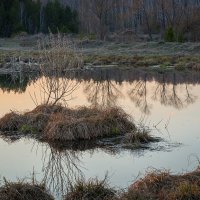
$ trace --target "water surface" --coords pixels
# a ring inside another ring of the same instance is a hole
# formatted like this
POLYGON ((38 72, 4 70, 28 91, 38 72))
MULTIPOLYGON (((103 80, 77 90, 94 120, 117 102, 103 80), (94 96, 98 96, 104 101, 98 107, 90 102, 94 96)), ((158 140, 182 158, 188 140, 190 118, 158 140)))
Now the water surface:
MULTIPOLYGON (((133 182, 139 176, 143 176, 148 169, 169 169, 175 173, 183 172, 195 169, 198 166, 197 157, 200 157, 199 146, 200 139, 199 135, 200 125, 200 73, 182 72, 147 72, 149 73, 133 70, 113 70, 111 69, 105 70, 100 69, 73 73, 66 77, 69 88, 74 87, 73 91, 66 96, 65 101, 66 105, 70 107, 85 106, 117 106, 121 107, 129 114, 133 117, 136 122, 140 122, 141 120, 152 128, 152 134, 163 139, 163 141, 152 145, 152 149, 130 151, 121 149, 116 151, 112 151, 104 149, 93 149, 82 151, 56 149, 46 144, 37 142, 33 140, 22 139, 13 143, 0 139, 0 175, 5 177, 10 180, 15 180, 18 178, 31 177, 33 170, 38 180, 47 180, 47 185, 52 191, 60 196, 68 182, 74 180, 78 177, 92 178, 97 177, 102 178, 108 173, 111 185, 122 188, 125 188, 133 182)), ((0 116, 2 116, 11 110, 24 111, 33 109, 38 104, 42 103, 46 97, 41 87, 41 81, 43 84, 46 78, 42 77, 23 75, 5 75, 0 77, 0 116)))

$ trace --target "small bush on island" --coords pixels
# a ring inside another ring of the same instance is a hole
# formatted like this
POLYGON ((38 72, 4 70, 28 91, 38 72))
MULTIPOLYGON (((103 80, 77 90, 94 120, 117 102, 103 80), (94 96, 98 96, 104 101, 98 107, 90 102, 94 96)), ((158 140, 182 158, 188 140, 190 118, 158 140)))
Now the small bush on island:
POLYGON ((41 71, 43 75, 48 75, 50 72, 52 75, 52 71, 54 72, 53 74, 59 77, 62 74, 67 70, 71 69, 75 69, 83 67, 83 61, 82 56, 78 51, 74 42, 68 37, 58 32, 57 34, 53 34, 50 32, 49 34, 42 38, 38 41, 38 46, 40 61, 40 71, 41 71))

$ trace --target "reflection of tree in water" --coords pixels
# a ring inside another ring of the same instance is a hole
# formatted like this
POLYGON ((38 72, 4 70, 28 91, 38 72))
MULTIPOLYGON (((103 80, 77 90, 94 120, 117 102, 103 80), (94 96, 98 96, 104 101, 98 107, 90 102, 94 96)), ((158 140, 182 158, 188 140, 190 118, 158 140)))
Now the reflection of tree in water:
POLYGON ((164 73, 162 76, 162 80, 161 83, 157 82, 156 86, 156 90, 155 88, 152 98, 152 99, 156 101, 159 100, 162 105, 167 105, 168 103, 168 98, 169 100, 168 93, 169 93, 168 89, 169 89, 166 82, 164 73))
POLYGON ((69 142, 64 145, 56 143, 54 144, 43 144, 43 170, 42 168, 43 174, 43 180, 49 190, 55 193, 59 196, 63 195, 67 193, 70 186, 78 180, 84 179, 84 175, 82 171, 83 168, 81 159, 83 154, 86 150, 92 156, 95 152, 102 151, 110 155, 115 155, 119 153, 117 148, 109 148, 102 146, 97 147, 93 141, 82 141, 80 142, 69 142))
POLYGON ((197 98, 197 97, 192 94, 190 90, 191 90, 189 86, 186 81, 183 88, 183 84, 177 84, 177 78, 175 73, 174 72, 172 81, 169 83, 167 82, 165 73, 164 75, 163 73, 162 76, 160 80, 156 82, 156 86, 155 88, 151 88, 150 92, 147 91, 147 74, 145 74, 144 79, 133 83, 131 86, 134 88, 128 92, 129 96, 131 99, 140 109, 143 113, 148 114, 150 113, 150 108, 151 108, 148 103, 147 95, 148 93, 152 94, 152 98, 154 101, 158 101, 163 105, 168 106, 172 106, 177 109, 181 109, 189 105, 190 104, 194 103, 197 98), (186 94, 185 96, 182 94, 186 94))
POLYGON ((13 74, 0 75, 0 89, 4 92, 9 92, 14 91, 16 93, 21 93, 25 92, 28 85, 38 79, 36 74, 32 74, 32 76, 27 74, 17 73, 15 73, 13 74))
POLYGON ((83 177, 82 170, 81 172, 80 160, 81 152, 72 150, 69 150, 57 149, 48 145, 46 145, 44 150, 43 153, 43 169, 44 177, 43 179, 47 187, 58 195, 61 195, 66 194, 67 191, 69 186, 77 180, 83 177))
POLYGON ((180 109, 184 107, 183 102, 183 101, 179 95, 178 91, 179 91, 177 87, 176 78, 175 74, 174 73, 174 77, 172 85, 172 92, 169 99, 169 105, 170 105, 178 109, 180 109))
POLYGON ((155 90, 153 96, 152 95, 153 100, 159 100, 161 104, 166 105, 172 106, 178 109, 184 108, 190 104, 194 103, 197 97, 195 96, 191 93, 189 85, 188 86, 187 82, 184 84, 183 91, 181 85, 177 83, 176 75, 174 73, 173 76, 173 80, 171 84, 167 84, 166 82, 165 75, 164 73, 162 76, 162 82, 157 82, 157 85, 155 90), (186 93, 185 97, 181 94, 186 93))
MULTIPOLYGON (((92 155, 100 151, 105 153, 111 156, 119 155, 119 152, 123 149, 119 148, 116 148, 117 139, 112 141, 112 140, 105 139, 105 141, 96 140, 76 141, 73 142, 71 141, 64 143, 58 142, 52 143, 48 143, 40 141, 33 142, 35 143, 31 150, 35 149, 37 154, 39 148, 42 153, 42 177, 43 181, 48 189, 59 197, 67 193, 70 186, 78 180, 84 179, 83 169, 84 161, 81 160, 84 153, 86 152, 91 155, 92 155)), ((1 139, 11 144, 21 139, 20 137, 14 137, 11 135, 7 135, 1 139)))
POLYGON ((190 91, 189 85, 187 83, 185 84, 186 96, 185 101, 187 105, 192 104, 196 101, 197 97, 198 96, 193 95, 190 91))
POLYGON ((172 84, 168 84, 166 83, 165 74, 163 74, 162 77, 162 81, 156 83, 156 87, 153 91, 153 94, 152 99, 156 101, 158 100, 161 104, 167 106, 167 105, 172 106, 178 109, 179 109, 183 108, 183 104, 182 100, 179 96, 177 91, 179 91, 179 87, 178 89, 177 86, 175 74, 174 73, 173 80, 172 84))
POLYGON ((151 106, 148 104, 147 99, 147 74, 145 74, 145 76, 144 80, 135 81, 131 86, 133 89, 131 89, 128 93, 128 94, 130 98, 135 104, 138 108, 139 107, 142 112, 146 114, 150 114, 150 110, 151 106))
POLYGON ((92 105, 93 106, 99 106, 104 107, 111 106, 115 106, 116 102, 117 99, 122 95, 121 91, 117 88, 117 84, 114 82, 110 80, 107 80, 103 81, 93 81, 87 82, 84 88, 84 92, 87 94, 87 98, 88 100, 92 105))

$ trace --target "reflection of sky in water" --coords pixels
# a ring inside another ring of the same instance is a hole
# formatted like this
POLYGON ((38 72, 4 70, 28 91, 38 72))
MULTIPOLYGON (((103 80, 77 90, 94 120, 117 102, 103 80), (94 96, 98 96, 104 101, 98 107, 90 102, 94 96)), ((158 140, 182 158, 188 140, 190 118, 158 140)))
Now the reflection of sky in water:
MULTIPOLYGON (((200 98, 199 93, 200 89, 200 85, 184 84, 159 84, 155 81, 122 82, 122 84, 117 84, 113 81, 96 82, 90 81, 82 81, 78 88, 70 97, 73 99, 67 103, 72 107, 87 105, 111 105, 115 104, 124 108, 126 112, 132 115, 137 122, 144 115, 145 119, 151 126, 158 124, 157 128, 162 132, 152 131, 155 135, 164 138, 172 143, 177 142, 182 144, 179 148, 171 147, 169 152, 168 150, 136 152, 123 151, 118 154, 114 155, 109 154, 100 150, 96 150, 92 153, 88 151, 77 154, 81 162, 80 167, 87 178, 96 176, 103 177, 107 171, 111 179, 111 184, 124 187, 130 185, 131 181, 135 179, 140 172, 144 173, 149 167, 161 169, 164 168, 169 169, 173 172, 180 172, 193 169, 197 166, 197 160, 190 155, 200 156, 199 147, 200 140, 199 135, 200 123, 199 125, 200 113, 200 98), (168 132, 165 130, 165 126, 168 122, 169 119, 168 132)), ((36 172, 38 178, 43 178, 44 174, 44 168, 48 163, 47 159, 43 162, 44 151, 44 146, 38 145, 32 141, 22 140, 12 144, 8 144, 0 139, 0 159, 1 163, 0 168, 1 175, 13 180, 18 177, 30 176, 33 170, 36 172)), ((35 92, 36 97, 42 96, 41 95, 37 84, 28 86, 25 93, 15 93, 11 91, 9 93, 0 91, 0 117, 11 110, 16 110, 23 111, 27 109, 33 109, 35 105, 29 96, 35 92)), ((51 151, 48 149, 46 154, 47 158, 51 151)))

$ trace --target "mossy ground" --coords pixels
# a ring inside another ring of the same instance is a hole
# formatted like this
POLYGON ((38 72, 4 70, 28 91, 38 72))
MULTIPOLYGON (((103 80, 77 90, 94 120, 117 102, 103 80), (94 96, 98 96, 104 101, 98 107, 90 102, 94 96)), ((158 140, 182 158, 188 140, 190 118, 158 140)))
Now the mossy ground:
MULTIPOLYGON (((171 66, 178 70, 182 70, 186 69, 193 70, 200 70, 200 43, 178 43, 170 42, 172 43, 150 42, 133 42, 129 44, 122 43, 106 42, 102 42, 92 41, 86 42, 75 39, 75 41, 77 44, 77 50, 83 57, 83 61, 85 65, 95 66, 98 65, 108 65, 112 64, 119 67, 135 67, 146 68, 157 65, 162 69, 171 66)), ((40 58, 40 52, 36 49, 37 45, 28 39, 18 40, 9 41, 7 38, 6 42, 3 42, 0 48, 0 66, 2 67, 8 59, 13 57, 17 58, 21 57, 21 60, 27 60, 31 59, 37 62, 40 58), (5 48, 7 43, 9 44, 7 49, 5 48)))
POLYGON ((115 64, 113 65, 118 65, 118 67, 129 67, 139 68, 137 67, 148 69, 148 67, 159 65, 159 68, 169 67, 173 65, 174 69, 181 70, 187 69, 192 70, 200 70, 200 57, 194 56, 183 56, 185 55, 179 56, 131 56, 127 55, 129 56, 107 55, 100 55, 102 56, 96 55, 89 55, 85 57, 85 63, 92 63, 92 65, 110 65, 115 64))

